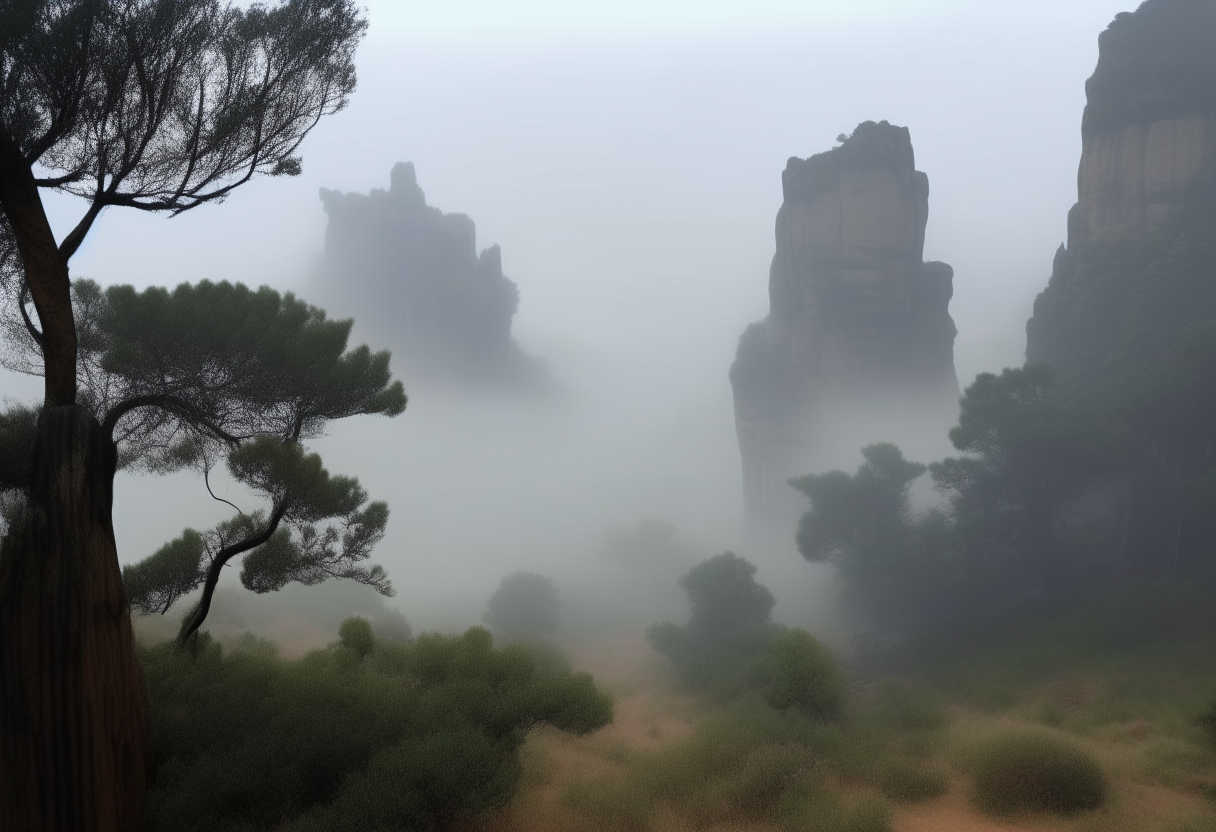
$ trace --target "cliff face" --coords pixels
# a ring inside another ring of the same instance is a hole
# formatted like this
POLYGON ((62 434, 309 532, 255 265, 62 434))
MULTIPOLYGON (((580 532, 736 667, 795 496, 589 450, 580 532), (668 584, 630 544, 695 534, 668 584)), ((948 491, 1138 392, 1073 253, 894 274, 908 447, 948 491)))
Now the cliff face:
POLYGON ((522 378, 536 373, 534 362, 521 353, 511 336, 511 323, 519 303, 518 287, 503 275, 500 248, 496 245, 477 253, 475 223, 464 214, 447 214, 427 204, 411 163, 399 163, 391 170, 389 190, 374 189, 368 194, 344 193, 321 189, 321 198, 328 217, 322 291, 336 308, 395 347, 394 366, 404 366, 411 377, 473 380, 522 378))
POLYGON ((1216 176, 1216 113, 1194 113, 1146 124, 1132 124, 1111 132, 1098 132, 1084 137, 1078 180, 1078 201, 1069 226, 1069 246, 1090 247, 1142 238, 1162 228, 1208 193, 1216 176))
POLYGON ((1048 287, 1039 297, 1027 329, 1027 360, 1047 362, 1068 373, 1096 369, 1118 349, 1134 349, 1125 337, 1134 330, 1142 331, 1144 341, 1170 341, 1177 328, 1215 313, 1212 279, 1191 279, 1190 241, 1216 231, 1216 68, 1216 4, 1208 0, 1149 0, 1134 13, 1120 14, 1099 38, 1099 62, 1087 85, 1087 104, 1082 126, 1082 153, 1078 176, 1078 201, 1069 214, 1067 245, 1058 252, 1048 287))
POLYGON ((908 129, 867 121, 839 147, 807 159, 790 158, 783 176, 784 201, 776 221, 776 253, 769 273, 770 313, 765 320, 751 326, 742 336, 731 374, 747 501, 752 515, 764 515, 788 489, 784 482, 813 456, 815 445, 829 440, 821 418, 825 413, 867 408, 881 399, 887 402, 955 401, 959 391, 953 365, 954 324, 948 313, 953 271, 946 263, 923 263, 923 243, 928 214, 928 178, 916 169, 908 129))

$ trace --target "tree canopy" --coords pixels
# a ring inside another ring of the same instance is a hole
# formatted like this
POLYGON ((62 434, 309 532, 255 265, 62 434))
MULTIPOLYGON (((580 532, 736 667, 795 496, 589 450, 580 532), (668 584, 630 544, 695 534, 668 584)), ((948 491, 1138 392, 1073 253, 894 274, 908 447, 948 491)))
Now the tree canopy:
MULTIPOLYGON (((143 612, 165 612, 179 597, 204 585, 205 593, 196 620, 188 620, 184 638, 201 624, 222 566, 236 556, 245 555, 241 581, 254 592, 275 591, 291 580, 311 585, 329 577, 351 578, 390 594, 391 587, 381 568, 362 565, 383 534, 389 511, 383 503, 370 502, 355 478, 329 475, 318 456, 304 451, 303 441, 320 435, 330 420, 359 414, 398 415, 407 404, 402 384, 391 379, 388 352, 372 353, 366 346, 346 350, 351 321, 330 321, 323 312, 289 295, 226 283, 184 284, 171 291, 154 286, 139 292, 129 286, 102 287, 81 279, 73 287, 80 332, 80 402, 91 409, 116 444, 120 464, 157 472, 194 468, 206 477, 221 460, 233 478, 267 501, 267 508, 243 512, 205 532, 189 529, 146 560, 123 570, 131 606, 143 612)), ((32 372, 37 370, 36 343, 20 330, 10 338, 6 364, 32 372)), ((23 410, 9 412, 9 422, 21 421, 23 410)))
MULTIPOLYGON (((45 379, 42 412, 9 412, 4 425, 35 441, 2 440, 5 534, 0 563, 0 741, 0 824, 13 828, 135 828, 144 789, 146 701, 121 582, 111 520, 116 432, 131 458, 172 467, 174 457, 211 460, 222 442, 229 451, 249 440, 262 414, 250 408, 242 421, 223 409, 225 384, 169 390, 178 377, 158 378, 157 355, 122 354, 116 328, 105 330, 117 346, 113 350, 90 345, 90 321, 78 328, 81 293, 72 291, 68 265, 103 211, 113 206, 176 214, 223 198, 258 174, 293 175, 301 171, 300 144, 319 119, 344 107, 355 85, 354 52, 367 24, 353 0, 287 0, 271 5, 205 0, 16 0, 0 3, 0 303, 0 319, 27 339, 15 347, 45 379), (84 200, 83 212, 66 236, 57 240, 44 207, 43 191, 68 193, 84 200), (106 355, 109 363, 89 365, 88 355, 106 355)), ((297 489, 261 482, 273 492, 267 520, 243 543, 225 543, 212 559, 203 601, 224 559, 267 541, 298 500, 297 489)), ((294 414, 298 438, 332 414, 297 397, 267 421, 294 414)), ((189 557, 192 538, 177 553, 189 557)))

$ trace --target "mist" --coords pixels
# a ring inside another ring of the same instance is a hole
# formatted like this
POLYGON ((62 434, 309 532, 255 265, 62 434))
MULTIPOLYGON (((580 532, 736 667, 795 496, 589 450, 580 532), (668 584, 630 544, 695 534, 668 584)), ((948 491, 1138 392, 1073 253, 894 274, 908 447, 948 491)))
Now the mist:
MULTIPOLYGON (((347 419, 316 445, 332 472, 353 475, 392 509, 388 535, 375 553, 399 592, 391 602, 418 628, 457 629, 479 621, 488 594, 509 572, 529 570, 552 576, 572 609, 606 591, 626 600, 629 584, 612 578, 603 556, 606 535, 651 519, 670 524, 683 547, 701 558, 730 549, 760 565, 758 580, 774 589, 782 622, 827 625, 835 595, 829 570, 805 563, 789 537, 758 540, 744 524, 739 457, 727 374, 741 330, 768 310, 767 283, 785 159, 822 152, 862 120, 885 119, 910 128, 918 166, 932 181, 925 258, 954 265, 955 364, 963 386, 979 372, 1021 363, 1032 299, 1044 286, 1073 200, 1085 82, 1096 60, 1096 35, 1124 3, 1025 4, 999 15, 957 4, 760 7, 752 16, 723 7, 599 10, 593 18, 534 4, 508 16, 481 10, 406 14, 389 2, 369 3, 370 33, 358 56, 360 86, 349 109, 322 122, 304 144, 302 176, 251 182, 225 202, 170 221, 133 212, 106 213, 73 263, 73 275, 141 287, 211 279, 270 285, 313 300, 326 227, 319 189, 364 193, 385 186, 394 163, 412 161, 429 204, 468 215, 477 225, 477 248, 501 245, 504 271, 521 291, 513 337, 548 368, 554 388, 545 395, 506 395, 490 389, 431 389, 405 374, 408 410, 395 420, 347 419), (484 24, 470 29, 462 15, 475 11, 484 24)), ((230 515, 195 476, 123 476, 116 482, 115 521, 120 561, 137 562, 187 526, 203 527, 230 515)), ((948 420, 921 425, 851 425, 819 467, 854 468, 863 444, 892 438, 922 461, 945 452, 948 420)), ((80 206, 59 196, 49 205, 58 235, 70 227, 80 206)), ((6 376, 4 393, 23 399, 38 395, 28 380, 6 376)), ((352 342, 393 347, 356 320, 352 342)), ((215 492, 245 508, 246 495, 220 480, 215 492)))

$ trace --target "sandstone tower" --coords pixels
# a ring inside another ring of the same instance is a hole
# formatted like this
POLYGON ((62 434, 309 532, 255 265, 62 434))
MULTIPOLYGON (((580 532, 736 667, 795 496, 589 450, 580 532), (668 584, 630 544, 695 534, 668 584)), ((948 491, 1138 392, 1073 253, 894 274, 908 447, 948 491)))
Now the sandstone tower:
POLYGON ((783 174, 784 200, 776 220, 776 250, 769 276, 770 314, 744 332, 730 373, 748 513, 753 519, 786 514, 795 497, 785 480, 824 460, 823 449, 842 438, 836 428, 845 422, 899 422, 929 411, 946 412, 957 403, 958 385, 953 362, 954 324, 948 312, 954 271, 946 263, 922 261, 929 193, 928 176, 916 170, 909 130, 885 123, 863 122, 838 148, 805 159, 791 158, 783 174))
POLYGON ((539 364, 521 351, 510 333, 519 301, 517 285, 503 275, 501 251, 496 244, 477 253, 475 224, 467 215, 446 213, 427 204, 412 163, 398 163, 391 171, 389 190, 373 189, 369 194, 345 193, 324 189, 319 193, 328 217, 320 290, 327 305, 342 315, 353 315, 357 323, 394 348, 394 366, 404 366, 407 381, 534 383, 544 376, 539 364))
POLYGON ((1210 0, 1149 0, 1133 13, 1119 14, 1099 38, 1099 62, 1087 83, 1077 201, 1068 217, 1068 243, 1057 252, 1050 282, 1035 303, 1033 316, 1027 324, 1027 360, 1048 363, 1067 374, 1085 374, 1148 357, 1145 353, 1169 346, 1189 323, 1216 315, 1216 277, 1211 260, 1198 249, 1216 233, 1216 4, 1210 0))

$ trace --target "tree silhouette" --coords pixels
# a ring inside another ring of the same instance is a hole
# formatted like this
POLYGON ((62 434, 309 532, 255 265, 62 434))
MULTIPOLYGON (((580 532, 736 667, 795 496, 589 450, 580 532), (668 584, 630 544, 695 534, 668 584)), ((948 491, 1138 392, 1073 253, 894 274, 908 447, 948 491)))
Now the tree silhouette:
POLYGON ((551 638, 557 630, 560 604, 556 588, 550 578, 535 573, 517 572, 504 578, 489 599, 483 619, 496 632, 508 639, 517 640, 540 640, 551 638))
MULTIPOLYGON (((224 197, 257 174, 292 175, 300 171, 299 144, 321 117, 343 108, 355 86, 353 53, 367 25, 352 0, 296 0, 244 8, 218 0, 11 0, 0 5, 0 275, 10 322, 35 343, 46 392, 28 457, 11 459, 6 475, 23 499, 8 512, 0 570, 0 827, 16 829, 129 829, 138 827, 144 784, 147 708, 119 572, 111 518, 113 475, 120 460, 115 440, 128 425, 164 414, 204 435, 211 429, 199 414, 163 398, 144 398, 102 423, 97 400, 77 393, 90 387, 78 356, 89 352, 70 289, 69 262, 104 209, 114 206, 176 214, 224 197), (41 200, 44 189, 82 197, 85 208, 76 226, 56 241, 41 200)), ((18 412, 6 421, 25 431, 31 420, 18 412)))

